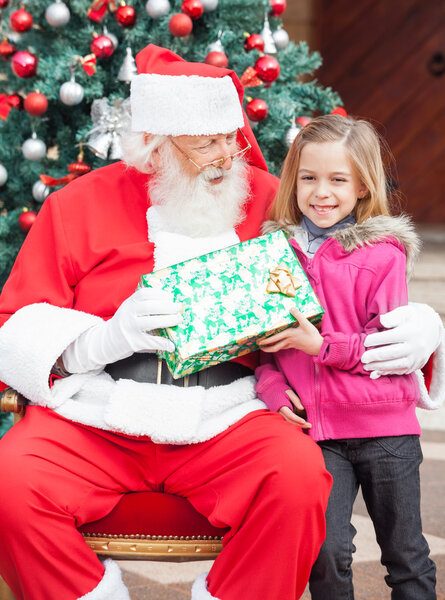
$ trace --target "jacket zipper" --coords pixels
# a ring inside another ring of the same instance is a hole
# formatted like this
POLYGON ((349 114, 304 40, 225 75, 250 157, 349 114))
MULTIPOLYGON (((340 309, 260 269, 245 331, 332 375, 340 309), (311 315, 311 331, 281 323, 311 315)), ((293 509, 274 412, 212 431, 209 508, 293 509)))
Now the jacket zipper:
POLYGON ((320 395, 319 366, 314 363, 314 394, 315 398, 316 418, 316 435, 317 433, 316 439, 323 439, 322 434, 322 426, 320 416, 320 395))

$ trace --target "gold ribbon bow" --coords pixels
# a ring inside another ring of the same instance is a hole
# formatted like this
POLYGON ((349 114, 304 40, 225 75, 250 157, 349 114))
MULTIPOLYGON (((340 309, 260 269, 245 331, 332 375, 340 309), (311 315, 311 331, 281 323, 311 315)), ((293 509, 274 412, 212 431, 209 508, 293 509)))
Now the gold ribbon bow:
POLYGON ((267 293, 281 293, 287 296, 294 297, 296 296, 296 291, 302 284, 298 278, 294 276, 287 265, 283 263, 279 263, 274 269, 270 270, 270 278, 266 289, 267 293))
POLYGON ((87 75, 92 76, 96 71, 96 67, 97 57, 93 54, 89 54, 83 57, 81 56, 76 56, 77 61, 81 64, 83 68, 87 75))
POLYGON ((87 11, 87 14, 90 19, 96 22, 101 22, 105 15, 108 7, 111 13, 117 10, 116 0, 94 0, 91 5, 87 11))

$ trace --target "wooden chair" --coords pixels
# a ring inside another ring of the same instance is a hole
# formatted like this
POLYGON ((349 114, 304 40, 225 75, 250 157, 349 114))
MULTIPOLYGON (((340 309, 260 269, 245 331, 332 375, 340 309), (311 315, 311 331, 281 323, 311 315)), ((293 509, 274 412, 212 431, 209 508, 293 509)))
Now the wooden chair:
MULTIPOLYGON (((113 511, 102 519, 83 525, 79 529, 88 545, 101 557, 110 557, 120 560, 152 560, 178 562, 197 560, 210 560, 216 558, 222 548, 222 538, 228 529, 214 527, 185 498, 165 493, 149 492, 126 493, 113 511)), ((15 414, 15 422, 21 419, 25 413, 26 399, 10 387, 3 391, 0 401, 0 411, 11 412, 15 414)), ((12 599, 0 579, 0 600, 12 599)), ((64 540, 60 540, 59 544, 64 544, 64 540)))

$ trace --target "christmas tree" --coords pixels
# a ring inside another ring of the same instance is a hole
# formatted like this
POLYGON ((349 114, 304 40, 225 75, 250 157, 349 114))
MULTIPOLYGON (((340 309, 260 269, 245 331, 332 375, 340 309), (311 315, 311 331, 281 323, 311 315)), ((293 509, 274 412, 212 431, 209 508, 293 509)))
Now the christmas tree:
POLYGON ((306 42, 292 43, 282 25, 282 15, 286 7, 286 0, 131 0, 75 0, 65 3, 60 0, 0 0, 0 274, 0 289, 6 279, 19 249, 42 203, 51 191, 88 171, 120 158, 119 135, 123 125, 122 104, 129 94, 129 83, 135 72, 134 55, 149 43, 167 47, 188 60, 227 66, 236 72, 246 87, 245 107, 270 170, 277 174, 290 144, 302 119, 321 113, 329 113, 341 103, 336 93, 319 85, 311 75, 321 64, 320 55, 310 52, 306 42))

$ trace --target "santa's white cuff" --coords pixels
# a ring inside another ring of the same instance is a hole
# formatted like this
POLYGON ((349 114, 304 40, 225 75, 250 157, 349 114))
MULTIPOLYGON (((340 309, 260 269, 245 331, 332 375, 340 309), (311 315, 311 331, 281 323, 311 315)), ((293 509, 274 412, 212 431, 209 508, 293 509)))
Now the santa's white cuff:
POLYGON ((442 333, 442 340, 437 349, 434 353, 432 358, 433 362, 431 383, 428 391, 426 387, 423 374, 420 370, 416 371, 416 375, 418 380, 421 394, 421 398, 417 405, 420 408, 428 410, 434 410, 439 408, 445 401, 445 329, 442 333))
POLYGON ((130 600, 130 596, 127 589, 122 580, 120 568, 112 559, 106 559, 104 562, 105 572, 103 578, 95 588, 90 592, 80 597, 78 600, 130 600))
POLYGON ((193 584, 191 592, 191 600, 219 600, 210 594, 207 588, 207 582, 206 580, 208 573, 203 573, 197 578, 193 584))
POLYGON ((11 316, 9 320, 0 328, 0 380, 20 393, 32 402, 44 406, 55 408, 60 402, 51 392, 49 386, 49 376, 53 366, 66 347, 84 331, 103 320, 96 316, 75 310, 58 307, 45 303, 36 303, 24 307, 11 316))

